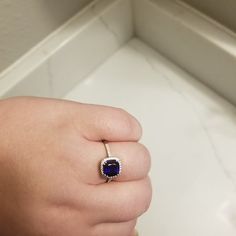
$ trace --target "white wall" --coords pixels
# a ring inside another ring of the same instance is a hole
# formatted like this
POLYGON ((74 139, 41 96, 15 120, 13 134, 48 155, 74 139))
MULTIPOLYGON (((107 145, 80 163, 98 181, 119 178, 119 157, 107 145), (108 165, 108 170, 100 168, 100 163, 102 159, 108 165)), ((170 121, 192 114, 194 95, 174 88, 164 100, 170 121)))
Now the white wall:
POLYGON ((59 26, 72 16, 87 3, 92 0, 0 0, 0 72, 10 65, 26 52, 59 26))

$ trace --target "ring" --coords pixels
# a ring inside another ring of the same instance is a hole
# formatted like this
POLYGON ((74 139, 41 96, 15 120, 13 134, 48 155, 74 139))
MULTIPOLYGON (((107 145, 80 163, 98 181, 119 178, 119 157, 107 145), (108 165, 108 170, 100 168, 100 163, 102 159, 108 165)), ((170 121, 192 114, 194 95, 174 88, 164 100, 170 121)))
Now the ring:
POLYGON ((106 183, 110 182, 111 181, 115 178, 119 176, 121 173, 122 166, 121 163, 120 159, 116 157, 111 155, 110 148, 107 141, 102 141, 105 147, 107 155, 107 157, 102 160, 101 163, 100 167, 102 176, 104 176, 106 179, 106 183))

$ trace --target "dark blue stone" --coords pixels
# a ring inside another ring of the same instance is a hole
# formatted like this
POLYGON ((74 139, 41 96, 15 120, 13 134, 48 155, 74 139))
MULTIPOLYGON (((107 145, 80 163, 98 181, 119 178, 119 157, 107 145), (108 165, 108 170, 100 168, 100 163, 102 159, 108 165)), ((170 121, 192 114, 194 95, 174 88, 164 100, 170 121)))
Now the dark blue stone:
POLYGON ((113 159, 109 160, 107 160, 103 165, 103 173, 108 177, 114 177, 118 175, 119 175, 120 171, 120 164, 117 160, 113 159))

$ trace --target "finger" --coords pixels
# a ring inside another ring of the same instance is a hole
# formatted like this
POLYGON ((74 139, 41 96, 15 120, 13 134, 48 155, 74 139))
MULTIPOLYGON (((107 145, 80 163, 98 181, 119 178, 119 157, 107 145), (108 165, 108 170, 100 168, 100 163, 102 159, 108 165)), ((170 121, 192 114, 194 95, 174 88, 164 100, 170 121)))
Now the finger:
POLYGON ((94 232, 94 236, 136 236, 136 235, 132 233, 135 232, 134 228, 136 224, 137 220, 135 219, 127 222, 115 223, 106 223, 100 224, 96 226, 94 232))
MULTIPOLYGON (((120 176, 119 176, 113 180, 118 182, 128 181, 132 181, 142 179, 146 177, 150 169, 151 162, 150 158, 150 154, 146 147, 142 144, 135 142, 112 142, 108 143, 112 156, 116 156, 121 160, 122 168, 120 176)), ((74 154, 70 155, 70 158, 73 158, 73 167, 80 177, 83 182, 89 184, 103 184, 107 179, 101 174, 100 165, 101 161, 107 156, 106 150, 103 142, 93 142, 84 140, 82 149, 79 145, 77 151, 75 150, 74 154), (80 157, 78 160, 78 153, 80 153, 80 157), (76 170, 80 170, 79 172, 76 170)))
MULTIPOLYGON (((108 144, 111 152, 112 156, 118 157, 121 161, 122 165, 122 171, 120 175, 113 181, 132 181, 142 179, 146 177, 150 169, 151 161, 149 152, 145 146, 139 143, 135 142, 112 142, 108 144)), ((107 156, 106 150, 104 144, 101 142, 96 142, 93 150, 90 155, 94 155, 94 151, 97 150, 98 156, 97 154, 99 168, 101 160, 107 156)), ((103 183, 105 182, 104 178, 98 170, 96 169, 97 167, 95 164, 94 158, 91 158, 90 169, 94 168, 94 174, 92 182, 97 184, 98 183, 103 183)), ((92 175, 89 176, 92 177, 92 175)))
POLYGON ((134 181, 142 179, 146 177, 147 177, 149 170, 150 170, 151 162, 150 154, 148 150, 143 144, 134 142, 112 142, 108 144, 112 153, 112 156, 118 157, 121 161, 122 165, 122 171, 120 175, 116 178, 115 177, 114 181, 134 181))
POLYGON ((97 141, 101 140, 118 141, 136 141, 140 139, 142 134, 142 129, 140 124, 137 119, 123 109, 106 106, 99 105, 85 104, 81 104, 78 108, 78 112, 76 114, 75 121, 83 125, 83 129, 80 130, 84 136, 89 140, 97 141))
POLYGON ((120 222, 129 221, 138 217, 144 213, 148 209, 151 199, 151 185, 148 177, 142 180, 131 182, 112 182, 102 185, 94 186, 90 186, 90 194, 87 199, 90 205, 86 207, 90 210, 95 217, 93 220, 95 223, 110 222, 120 222))

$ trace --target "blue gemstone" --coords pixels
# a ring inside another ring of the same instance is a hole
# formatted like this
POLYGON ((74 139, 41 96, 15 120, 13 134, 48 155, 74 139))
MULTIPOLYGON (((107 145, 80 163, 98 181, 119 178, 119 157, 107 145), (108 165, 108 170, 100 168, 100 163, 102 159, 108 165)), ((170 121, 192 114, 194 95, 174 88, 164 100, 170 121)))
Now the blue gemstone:
POLYGON ((103 167, 102 165, 104 175, 107 175, 105 176, 112 178, 110 177, 114 177, 118 175, 119 175, 120 171, 120 164, 116 159, 112 159, 110 160, 106 160, 106 161, 103 165, 103 167))

